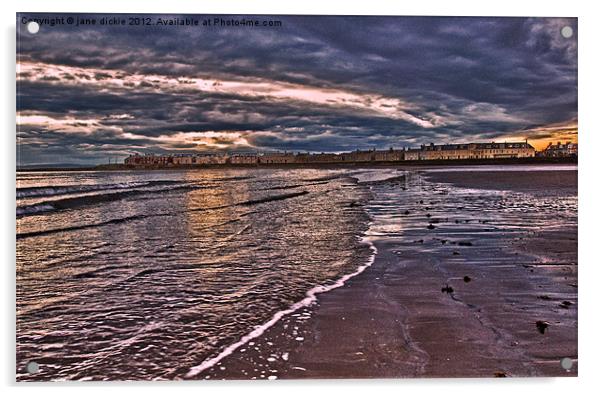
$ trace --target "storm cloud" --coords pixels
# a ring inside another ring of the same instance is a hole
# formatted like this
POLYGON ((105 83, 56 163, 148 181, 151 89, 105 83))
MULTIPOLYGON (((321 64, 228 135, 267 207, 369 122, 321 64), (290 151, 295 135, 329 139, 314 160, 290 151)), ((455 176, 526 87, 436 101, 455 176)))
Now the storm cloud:
MULTIPOLYGON (((313 16, 230 16, 226 18, 281 22, 281 26, 96 26, 42 25, 39 34, 29 35, 23 20, 59 16, 50 14, 18 14, 17 19, 17 135, 19 164, 52 163, 98 163, 135 153, 181 153, 223 151, 258 152, 278 150, 324 152, 411 146, 428 143, 532 139, 537 146, 558 138, 577 140, 577 19, 566 18, 353 17, 313 16), (565 26, 572 26, 573 36, 565 39, 559 32, 565 26)), ((148 15, 154 22, 158 17, 211 19, 215 16, 148 15)), ((73 15, 98 19, 109 15, 73 15)))

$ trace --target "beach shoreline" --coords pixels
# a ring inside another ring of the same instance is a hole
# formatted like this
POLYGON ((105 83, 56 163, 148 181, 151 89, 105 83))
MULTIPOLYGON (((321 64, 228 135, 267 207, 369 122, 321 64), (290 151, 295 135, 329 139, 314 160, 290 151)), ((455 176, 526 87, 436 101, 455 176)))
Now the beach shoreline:
POLYGON ((532 157, 528 158, 473 159, 431 160, 414 160, 383 162, 316 163, 310 163, 270 164, 266 163, 258 164, 209 164, 201 165, 137 166, 121 164, 104 164, 93 166, 76 166, 63 167, 33 166, 17 167, 16 172, 59 172, 98 171, 175 171, 188 170, 195 171, 225 169, 343 169, 380 168, 419 169, 434 167, 442 168, 453 166, 482 166, 493 165, 497 166, 532 165, 575 165, 579 162, 577 157, 532 157))
MULTIPOLYGON (((464 211, 464 221, 440 218, 442 223, 426 220, 425 213, 438 213, 421 206, 442 204, 446 197, 440 200, 413 202, 404 224, 409 235, 373 239, 377 252, 373 265, 341 287, 320 295, 316 303, 285 317, 267 330, 264 334, 197 376, 204 379, 393 378, 464 377, 538 377, 577 376, 577 223, 546 229, 510 230, 488 224, 492 220, 464 211), (561 358, 570 358, 574 364, 569 371, 560 366, 561 358), (546 324, 542 334, 538 322, 546 324), (434 229, 427 229, 426 225, 435 223, 434 229)), ((540 172, 535 180, 528 172, 498 173, 487 188, 496 191, 512 191, 529 194, 536 190, 545 194, 547 184, 567 183, 565 193, 576 195, 576 170, 559 174, 552 172, 540 172)), ((417 185, 437 186, 437 191, 451 192, 444 188, 468 188, 483 185, 482 179, 493 176, 484 173, 474 179, 474 173, 458 174, 433 173, 420 177, 417 185)), ((432 190, 419 192, 432 196, 432 190)))

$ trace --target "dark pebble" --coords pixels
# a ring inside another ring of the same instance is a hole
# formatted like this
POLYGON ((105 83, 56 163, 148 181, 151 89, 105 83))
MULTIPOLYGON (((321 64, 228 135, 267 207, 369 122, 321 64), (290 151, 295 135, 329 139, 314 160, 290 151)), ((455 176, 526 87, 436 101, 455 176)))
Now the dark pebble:
POLYGON ((544 321, 538 320, 536 323, 537 330, 542 334, 544 334, 546 330, 549 326, 549 323, 544 321))
POLYGON ((446 293, 450 294, 454 291, 452 287, 447 284, 446 283, 445 287, 442 287, 441 290, 442 293, 446 293))

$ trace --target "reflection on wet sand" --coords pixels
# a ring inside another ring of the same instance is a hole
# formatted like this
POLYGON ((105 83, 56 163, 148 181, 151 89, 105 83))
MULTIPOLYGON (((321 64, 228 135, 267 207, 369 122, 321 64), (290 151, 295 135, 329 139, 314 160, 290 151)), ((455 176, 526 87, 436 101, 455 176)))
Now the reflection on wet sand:
POLYGON ((411 171, 402 177, 369 184, 374 197, 366 207, 373 219, 368 235, 378 250, 374 264, 361 275, 350 280, 347 286, 320 296, 316 304, 284 319, 245 349, 222 361, 221 366, 203 372, 205 378, 303 378, 448 377, 575 376, 577 372, 577 206, 576 170, 557 172, 521 171, 510 173, 482 172, 491 188, 482 190, 480 179, 472 173, 452 174, 411 171), (573 366, 568 371, 559 364, 564 357, 572 360, 573 366), (560 183, 564 188, 547 188, 560 183))

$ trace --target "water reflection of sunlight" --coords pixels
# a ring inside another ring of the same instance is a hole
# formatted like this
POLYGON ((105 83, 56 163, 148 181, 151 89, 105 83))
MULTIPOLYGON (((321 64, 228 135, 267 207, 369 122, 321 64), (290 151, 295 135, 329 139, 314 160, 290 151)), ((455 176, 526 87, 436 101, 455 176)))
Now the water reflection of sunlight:
POLYGON ((357 269, 357 264, 363 264, 370 251, 356 241, 367 219, 359 202, 365 198, 363 190, 347 180, 328 178, 330 171, 306 170, 209 170, 200 171, 146 172, 143 177, 133 172, 126 178, 116 173, 107 175, 104 182, 171 179, 202 188, 130 195, 118 200, 80 206, 76 209, 44 214, 37 218, 52 222, 44 228, 98 222, 101 226, 20 239, 17 244, 20 269, 18 322, 22 336, 18 340, 18 361, 24 361, 36 356, 38 345, 48 346, 50 339, 30 340, 37 334, 61 334, 65 347, 47 352, 59 361, 54 365, 45 365, 47 378, 80 378, 98 371, 120 377, 131 374, 131 367, 142 362, 152 377, 176 375, 165 366, 174 366, 183 358, 202 358, 216 351, 223 342, 239 337, 277 311, 303 297, 308 289, 357 269), (260 200, 292 192, 307 191, 305 195, 271 201, 260 200), (83 361, 63 357, 81 352, 82 348, 95 357, 83 361), (119 356, 125 352, 135 357, 125 365, 119 356), (149 341, 166 347, 160 351, 149 348, 149 341), (137 218, 123 222, 119 219, 137 218))

